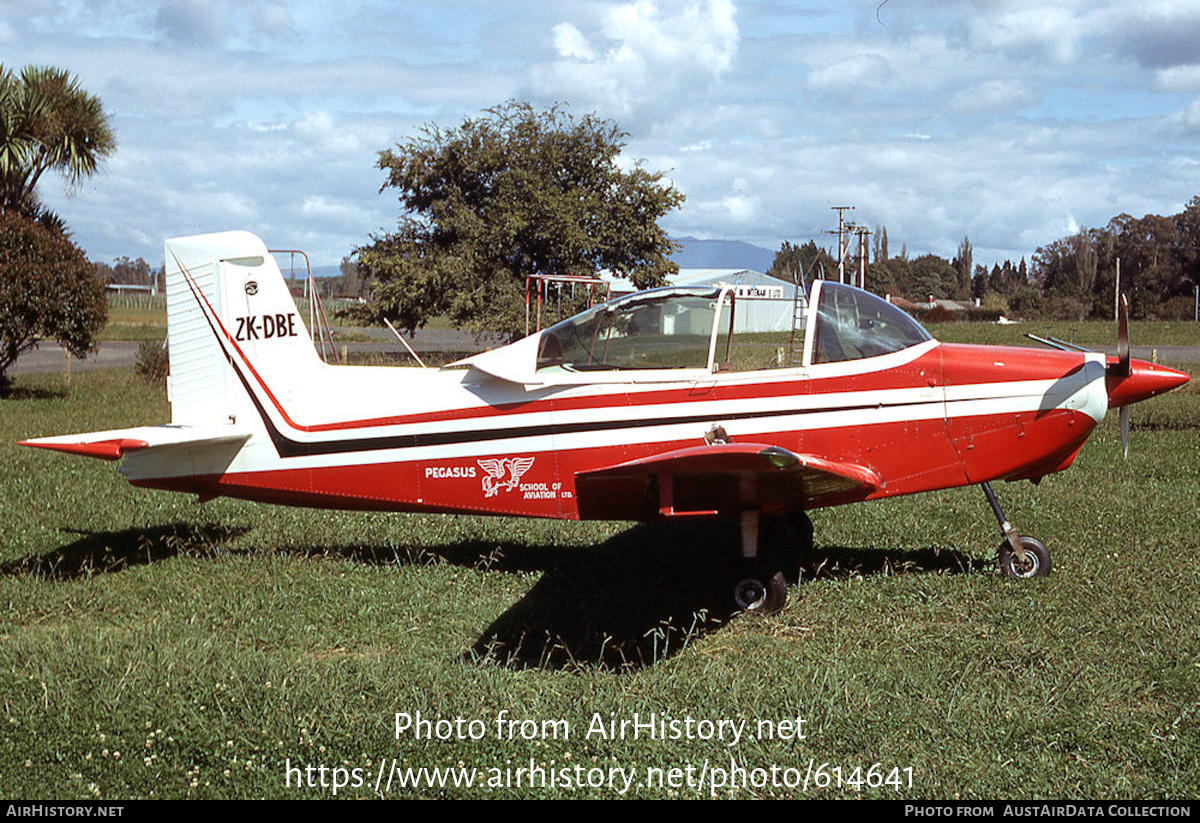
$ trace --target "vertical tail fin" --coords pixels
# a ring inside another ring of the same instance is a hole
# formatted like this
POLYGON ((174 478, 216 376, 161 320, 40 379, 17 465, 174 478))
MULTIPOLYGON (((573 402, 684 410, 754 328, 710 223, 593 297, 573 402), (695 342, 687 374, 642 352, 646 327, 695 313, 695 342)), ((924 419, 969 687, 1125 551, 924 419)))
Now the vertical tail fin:
POLYGON ((248 391, 282 390, 297 377, 322 366, 277 264, 259 238, 247 232, 228 232, 170 239, 165 242, 170 373, 169 387, 173 424, 194 425, 228 423, 254 410, 248 391))

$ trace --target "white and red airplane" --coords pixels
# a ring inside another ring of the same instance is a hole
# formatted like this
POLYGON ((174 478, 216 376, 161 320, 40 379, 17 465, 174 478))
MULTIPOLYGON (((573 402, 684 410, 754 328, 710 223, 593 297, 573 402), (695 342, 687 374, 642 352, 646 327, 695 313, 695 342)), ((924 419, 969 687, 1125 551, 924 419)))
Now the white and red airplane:
POLYGON ((171 424, 30 440, 26 445, 115 460, 129 481, 139 486, 300 506, 389 511, 449 512, 573 519, 628 519, 729 516, 740 522, 739 570, 730 581, 738 608, 769 613, 782 607, 795 555, 760 536, 760 523, 799 522, 811 540, 806 510, 970 484, 982 485, 1006 537, 999 551, 1003 571, 1013 577, 1040 577, 1051 569, 1046 547, 1010 526, 990 488, 990 481, 1040 478, 1068 467, 1106 412, 1182 385, 1187 374, 1130 358, 1124 323, 1117 357, 1083 351, 942 344, 907 314, 867 292, 820 279, 812 283, 803 327, 783 336, 741 330, 736 296, 731 288, 664 288, 617 298, 514 343, 437 369, 329 365, 319 359, 276 263, 260 239, 243 231, 166 240, 171 424))

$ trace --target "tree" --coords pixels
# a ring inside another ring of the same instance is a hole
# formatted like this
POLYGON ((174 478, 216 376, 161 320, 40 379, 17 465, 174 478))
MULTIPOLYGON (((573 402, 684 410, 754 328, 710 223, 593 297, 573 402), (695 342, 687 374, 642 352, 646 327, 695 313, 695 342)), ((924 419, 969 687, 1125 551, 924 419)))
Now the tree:
POLYGON ((147 262, 140 257, 133 261, 125 255, 114 260, 112 265, 100 263, 95 264, 96 271, 102 282, 116 284, 149 286, 153 284, 154 273, 147 262))
POLYGON ((1182 277, 1188 286, 1200 285, 1200 197, 1194 197, 1190 199, 1183 212, 1174 217, 1178 263, 1182 277))
POLYGON ((802 283, 819 278, 828 277, 837 270, 836 260, 824 249, 818 247, 814 241, 810 240, 802 246, 796 246, 787 241, 783 242, 766 274, 790 282, 798 280, 802 283))
MULTIPOLYGON (((27 215, 38 216, 41 211, 34 189, 44 173, 51 170, 64 176, 70 186, 75 186, 98 169, 100 164, 115 148, 115 137, 99 99, 84 90, 77 79, 64 70, 56 68, 27 66, 17 76, 0 66, 0 210, 15 209, 27 215)), ((60 222, 51 216, 47 221, 52 224, 60 222)))
POLYGON ((874 234, 874 259, 876 263, 886 262, 889 258, 888 247, 887 230, 885 226, 881 225, 876 230, 874 234))
POLYGON ((356 299, 367 295, 367 284, 356 264, 348 257, 344 257, 341 262, 337 296, 356 299))
POLYGON ((871 264, 868 269, 868 283, 872 291, 881 295, 899 296, 908 293, 907 285, 911 277, 911 267, 909 261, 903 257, 877 258, 876 262, 871 264))
POLYGON ((971 277, 973 270, 973 250, 968 236, 964 236, 963 240, 959 247, 958 252, 952 263, 957 273, 957 292, 955 296, 961 300, 969 299, 971 290, 971 277))
POLYGON ((919 302, 926 300, 931 296, 935 298, 946 298, 956 296, 958 287, 958 274, 951 264, 943 258, 932 254, 925 254, 912 261, 908 282, 905 286, 905 290, 912 300, 919 302))
POLYGON ((981 264, 974 264, 971 286, 971 297, 978 300, 990 291, 989 287, 990 283, 989 275, 989 271, 985 265, 981 264))
POLYGON ((1096 284, 1098 269, 1097 245, 1099 232, 1084 229, 1075 234, 1038 248, 1034 256, 1035 271, 1046 292, 1054 292, 1065 296, 1090 297, 1096 284))
POLYGON ((62 234, 46 228, 27 216, 10 211, 0 211, 0 388, 6 383, 5 374, 20 354, 31 348, 41 339, 55 339, 76 356, 83 357, 93 348, 94 338, 104 326, 107 310, 104 287, 83 252, 62 234))
POLYGON ((360 272, 371 279, 375 302, 366 314, 374 319, 389 315, 411 330, 444 313, 455 323, 479 332, 499 332, 514 336, 524 330, 524 278, 534 274, 594 274, 603 268, 628 277, 640 288, 659 284, 678 267, 667 258, 676 248, 656 221, 683 202, 683 196, 658 173, 647 172, 638 163, 624 169, 618 159, 627 135, 615 123, 590 115, 577 120, 561 107, 538 111, 526 103, 508 102, 449 130, 427 125, 421 135, 379 154, 378 166, 388 174, 383 189, 396 189, 403 211, 396 232, 372 237, 372 243, 354 251, 360 272))

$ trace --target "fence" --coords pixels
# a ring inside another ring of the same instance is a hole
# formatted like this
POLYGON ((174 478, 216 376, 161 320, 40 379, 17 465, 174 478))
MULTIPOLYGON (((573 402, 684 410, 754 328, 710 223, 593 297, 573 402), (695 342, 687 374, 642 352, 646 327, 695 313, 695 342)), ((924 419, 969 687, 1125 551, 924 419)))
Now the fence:
POLYGON ((143 310, 153 310, 166 311, 166 297, 162 294, 155 295, 143 294, 110 294, 108 296, 108 308, 143 310))

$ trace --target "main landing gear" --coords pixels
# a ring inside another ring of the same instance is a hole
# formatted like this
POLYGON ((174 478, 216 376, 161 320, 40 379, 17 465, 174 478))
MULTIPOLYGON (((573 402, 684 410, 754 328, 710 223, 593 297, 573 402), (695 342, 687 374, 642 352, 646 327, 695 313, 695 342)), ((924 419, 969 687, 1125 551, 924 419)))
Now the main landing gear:
MULTIPOLYGON (((813 546, 813 529, 811 521, 803 511, 763 520, 757 510, 744 510, 740 515, 742 551, 730 577, 733 606, 746 614, 767 615, 780 611, 786 603, 788 583, 797 581, 802 552, 813 546), (766 527, 767 534, 760 536, 760 524, 766 527)), ((1006 517, 990 484, 980 483, 1005 538, 998 548, 998 561, 1001 572, 1011 579, 1028 579, 1048 576, 1052 566, 1050 554, 1044 544, 1033 537, 1019 534, 1006 517)))
POLYGON ((1004 538, 998 549, 998 561, 1001 572, 1006 576, 1013 579, 1028 579, 1047 576, 1051 570, 1051 560, 1049 552, 1043 543, 1032 537, 1018 534, 1016 530, 1007 519, 989 483, 983 482, 981 486, 998 521, 1004 538))
POLYGON ((731 576, 733 605, 741 612, 757 615, 769 615, 780 611, 786 603, 788 582, 798 582, 801 553, 812 546, 813 532, 812 522, 802 510, 766 521, 768 533, 760 539, 760 515, 757 510, 741 512, 742 555, 738 560, 731 576))
POLYGON ((776 613, 782 609, 786 602, 787 592, 787 582, 782 570, 773 570, 771 566, 752 562, 742 563, 733 586, 733 600, 738 609, 746 613, 763 615, 776 613))

